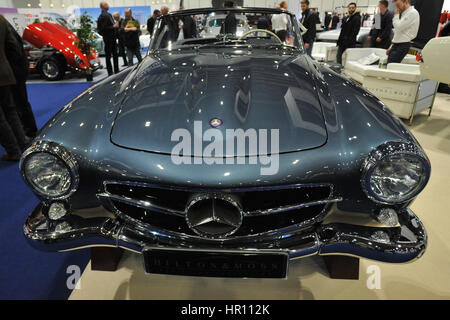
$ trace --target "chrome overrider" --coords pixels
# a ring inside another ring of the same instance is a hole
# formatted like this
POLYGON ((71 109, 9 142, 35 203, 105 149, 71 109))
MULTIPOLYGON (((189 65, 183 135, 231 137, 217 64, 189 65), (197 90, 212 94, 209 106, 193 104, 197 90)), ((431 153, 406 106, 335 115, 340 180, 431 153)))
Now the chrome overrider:
POLYGON ((243 252, 256 250, 281 251, 287 252, 290 258, 294 259, 314 255, 334 255, 338 254, 354 256, 385 262, 398 263, 407 262, 421 257, 425 251, 427 243, 427 237, 423 224, 409 208, 398 209, 399 226, 393 227, 374 227, 362 226, 340 223, 321 224, 303 229, 269 236, 264 238, 234 239, 215 240, 198 238, 194 241, 187 237, 183 239, 164 232, 146 227, 132 221, 126 221, 112 217, 84 218, 74 212, 61 221, 50 221, 43 212, 45 208, 40 204, 28 218, 24 226, 24 232, 31 245, 38 249, 46 251, 62 251, 94 246, 107 246, 120 247, 139 253, 148 248, 161 247, 167 249, 194 249, 215 251, 226 250, 239 250, 243 252))

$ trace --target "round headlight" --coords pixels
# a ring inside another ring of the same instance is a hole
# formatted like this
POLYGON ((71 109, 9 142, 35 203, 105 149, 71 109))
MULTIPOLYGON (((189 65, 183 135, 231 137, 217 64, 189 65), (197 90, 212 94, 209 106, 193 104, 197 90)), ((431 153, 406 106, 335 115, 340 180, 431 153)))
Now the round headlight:
POLYGON ((395 204, 407 202, 412 199, 423 190, 429 179, 430 171, 430 165, 428 160, 421 150, 413 144, 401 143, 389 143, 374 150, 366 160, 363 167, 363 177, 362 182, 363 188, 367 195, 374 201, 387 204, 395 204))
POLYGON ((46 142, 42 143, 38 143, 30 147, 23 155, 20 166, 22 173, 26 181, 38 195, 48 199, 58 199, 67 197, 76 190, 78 181, 76 160, 62 147, 51 143, 46 142))

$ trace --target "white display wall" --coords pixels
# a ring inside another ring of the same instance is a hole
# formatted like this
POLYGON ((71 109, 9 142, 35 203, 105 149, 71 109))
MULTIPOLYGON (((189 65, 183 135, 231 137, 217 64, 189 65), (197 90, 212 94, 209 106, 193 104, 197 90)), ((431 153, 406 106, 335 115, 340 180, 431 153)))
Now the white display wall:
POLYGON ((444 3, 443 8, 444 12, 446 9, 446 11, 450 11, 450 0, 445 0, 444 3))

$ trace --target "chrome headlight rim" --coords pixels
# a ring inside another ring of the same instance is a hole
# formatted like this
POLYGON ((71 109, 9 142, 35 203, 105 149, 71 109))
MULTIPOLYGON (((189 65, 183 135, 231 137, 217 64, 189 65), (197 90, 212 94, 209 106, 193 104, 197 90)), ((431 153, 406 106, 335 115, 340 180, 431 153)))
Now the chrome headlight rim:
POLYGON ((430 178, 431 170, 431 165, 428 158, 420 146, 410 142, 398 141, 390 141, 375 148, 364 161, 362 167, 361 183, 363 191, 369 199, 378 204, 389 205, 399 205, 407 203, 414 199, 417 195, 421 193, 426 186, 430 178), (421 161, 427 173, 427 175, 419 188, 405 199, 401 199, 397 201, 387 201, 378 197, 373 191, 370 185, 370 180, 371 176, 380 163, 387 158, 396 155, 407 155, 412 156, 421 161))
POLYGON ((69 198, 74 193, 77 191, 79 184, 79 175, 78 171, 79 167, 75 157, 61 145, 55 142, 43 141, 37 141, 30 146, 23 154, 20 161, 19 166, 22 176, 25 181, 39 197, 45 200, 61 200, 69 198), (25 166, 28 159, 33 155, 38 153, 47 153, 60 159, 69 171, 71 178, 71 183, 69 189, 61 195, 56 196, 52 196, 41 192, 30 182, 25 173, 25 166))

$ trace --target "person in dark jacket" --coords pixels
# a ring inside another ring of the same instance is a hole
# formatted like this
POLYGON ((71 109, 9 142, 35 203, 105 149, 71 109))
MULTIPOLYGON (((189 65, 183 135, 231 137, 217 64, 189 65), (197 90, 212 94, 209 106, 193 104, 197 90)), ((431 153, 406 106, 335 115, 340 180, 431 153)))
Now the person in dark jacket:
MULTIPOLYGON (((122 56, 123 62, 123 66, 128 66, 128 62, 127 60, 125 47, 124 40, 123 30, 120 28, 118 28, 116 36, 117 36, 119 53, 118 53, 121 58, 122 56)), ((121 17, 119 12, 114 12, 112 16, 113 16, 114 20, 119 24, 119 27, 121 25, 124 19, 121 17)))
POLYGON ((124 32, 123 34, 125 45, 127 49, 127 54, 129 66, 133 66, 133 57, 136 56, 138 60, 138 62, 142 62, 142 57, 140 51, 141 48, 140 45, 139 37, 141 33, 139 21, 133 18, 131 9, 127 8, 125 11, 125 18, 122 22, 121 27, 120 25, 120 30, 124 32))
POLYGON ((16 80, 16 84, 11 86, 11 90, 17 111, 25 131, 26 136, 33 138, 36 136, 38 130, 33 112, 30 104, 28 98, 26 83, 29 70, 29 64, 26 52, 25 52, 22 39, 13 27, 13 26, 8 23, 8 28, 15 41, 7 44, 6 49, 6 55, 14 74, 16 80))
POLYGON ((122 30, 124 39, 125 45, 127 49, 127 54, 129 66, 133 65, 133 58, 135 55, 140 63, 142 60, 140 42, 139 37, 141 33, 139 21, 132 16, 132 10, 128 7, 125 11, 125 18, 120 26, 120 30, 122 30))
POLYGON ((102 35, 105 45, 106 64, 109 76, 113 74, 113 69, 111 63, 111 57, 113 58, 114 70, 114 74, 119 72, 118 58, 117 45, 117 34, 119 25, 114 19, 110 13, 108 13, 109 8, 109 4, 103 0, 100 4, 100 7, 102 11, 97 21, 97 29, 100 35, 102 35))
POLYGON ((1 159, 7 161, 19 161, 22 152, 27 146, 27 140, 25 136, 19 116, 17 113, 13 100, 10 86, 15 85, 16 81, 13 71, 6 57, 5 48, 10 45, 14 45, 15 41, 12 34, 9 31, 7 22, 3 15, 0 15, 0 143, 5 149, 7 154, 2 156, 1 159))
POLYGON ((177 41, 180 31, 179 26, 179 21, 172 16, 168 15, 170 9, 165 5, 161 7, 161 22, 159 28, 156 30, 154 42, 155 40, 158 44, 158 47, 164 48, 168 47, 169 43, 177 41))
POLYGON ((312 12, 309 7, 309 0, 301 0, 302 17, 300 21, 307 30, 307 32, 303 34, 303 41, 307 54, 312 58, 312 51, 316 34, 316 26, 318 19, 315 13, 312 12))
POLYGON ((270 26, 269 17, 265 14, 261 16, 258 19, 257 25, 257 29, 260 29, 269 30, 270 26))
POLYGON ((343 19, 342 24, 340 35, 337 44, 338 45, 337 62, 342 65, 342 56, 345 51, 349 48, 355 48, 356 44, 361 25, 361 18, 360 14, 356 10, 356 3, 353 2, 348 5, 348 15, 343 19))
POLYGON ((383 0, 379 2, 380 20, 381 18, 380 25, 380 29, 374 28, 371 31, 368 39, 371 43, 371 47, 387 49, 390 47, 391 43, 392 25, 392 21, 394 16, 392 12, 388 10, 389 4, 387 0, 383 0))
MULTIPOLYGON (((227 15, 222 25, 220 30, 220 34, 236 34, 237 28, 237 20, 235 16, 234 12, 227 12, 227 15)), ((224 6, 226 8, 233 8, 235 4, 231 1, 225 1, 224 6)))
MULTIPOLYGON (((197 36, 197 25, 195 20, 192 16, 188 15, 186 15, 181 18, 183 34, 184 39, 192 38, 196 38, 197 36)), ((179 8, 180 11, 184 10, 184 6, 179 8)))
POLYGON ((333 12, 332 18, 331 21, 331 25, 329 29, 331 30, 335 30, 336 29, 338 25, 340 20, 338 15, 337 12, 333 12))
POLYGON ((328 13, 325 14, 324 25, 324 30, 329 30, 330 25, 332 18, 332 16, 328 13))
POLYGON ((156 9, 153 11, 153 15, 147 20, 147 29, 150 35, 151 36, 152 36, 156 20, 161 14, 160 10, 156 9))

